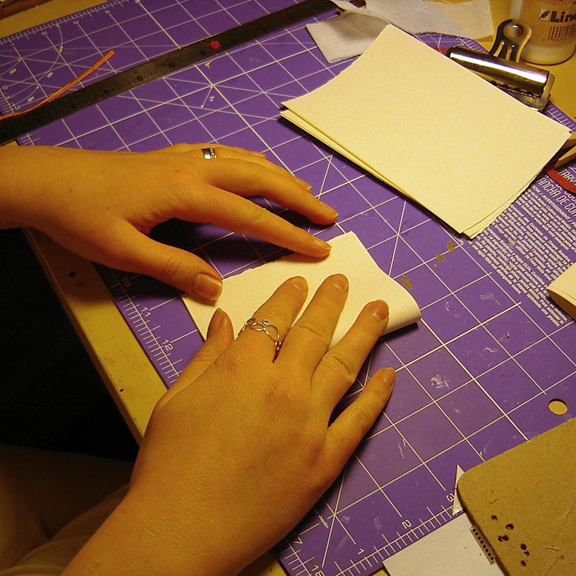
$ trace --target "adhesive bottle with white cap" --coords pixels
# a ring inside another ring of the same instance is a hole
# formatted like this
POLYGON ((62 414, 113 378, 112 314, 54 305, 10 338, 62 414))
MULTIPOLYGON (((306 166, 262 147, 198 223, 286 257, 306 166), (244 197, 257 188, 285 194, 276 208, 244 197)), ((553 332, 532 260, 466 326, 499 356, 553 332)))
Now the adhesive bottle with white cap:
POLYGON ((574 53, 576 46, 576 0, 512 0, 510 14, 511 18, 520 20, 531 26, 532 34, 521 55, 522 60, 538 64, 554 64, 562 62, 570 58, 574 53))

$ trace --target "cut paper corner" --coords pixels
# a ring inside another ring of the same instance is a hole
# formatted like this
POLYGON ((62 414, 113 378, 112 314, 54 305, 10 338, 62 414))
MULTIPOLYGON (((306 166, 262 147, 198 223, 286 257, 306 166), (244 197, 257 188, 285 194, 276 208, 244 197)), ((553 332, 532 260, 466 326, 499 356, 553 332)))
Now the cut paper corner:
POLYGON ((308 298, 302 309, 304 309, 323 280, 332 274, 341 273, 346 275, 350 283, 348 298, 333 336, 331 346, 335 345, 349 329, 363 307, 369 302, 380 299, 387 301, 389 308, 389 320, 384 335, 406 327, 420 320, 421 314, 417 302, 405 287, 381 270, 362 243, 354 233, 350 232, 336 237, 330 241, 332 249, 328 257, 322 260, 308 258, 298 254, 293 254, 248 270, 225 279, 222 294, 217 303, 213 304, 199 302, 185 294, 182 299, 201 335, 205 338, 210 320, 217 307, 223 309, 230 317, 236 334, 245 322, 273 293, 282 282, 293 276, 302 276, 307 280, 309 287, 308 298))
MULTIPOLYGON (((493 213, 487 215, 482 219, 473 225, 458 232, 464 235, 471 240, 472 240, 485 230, 524 193, 529 189, 533 182, 539 178, 544 173, 541 169, 538 173, 534 174, 524 186, 516 193, 495 210, 493 213)), ((537 114, 540 112, 533 111, 537 114)), ((559 123, 558 126, 562 127, 559 123)))

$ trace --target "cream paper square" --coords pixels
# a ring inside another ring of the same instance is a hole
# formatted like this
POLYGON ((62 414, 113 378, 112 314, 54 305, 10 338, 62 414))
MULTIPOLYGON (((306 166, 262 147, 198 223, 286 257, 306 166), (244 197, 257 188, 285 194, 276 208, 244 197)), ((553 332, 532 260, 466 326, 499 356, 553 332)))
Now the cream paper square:
POLYGON ((201 334, 205 339, 209 322, 218 306, 229 314, 236 334, 254 313, 273 293, 282 282, 294 276, 302 276, 308 281, 309 291, 304 309, 323 280, 332 274, 341 273, 347 276, 350 284, 348 298, 332 339, 332 345, 336 344, 350 327, 365 304, 378 299, 386 300, 389 307, 389 321, 385 334, 419 321, 420 317, 419 307, 407 289, 381 270, 356 235, 350 232, 337 237, 329 242, 332 248, 329 256, 322 260, 314 259, 297 254, 293 254, 225 279, 221 298, 214 304, 201 303, 184 294, 183 300, 201 334))

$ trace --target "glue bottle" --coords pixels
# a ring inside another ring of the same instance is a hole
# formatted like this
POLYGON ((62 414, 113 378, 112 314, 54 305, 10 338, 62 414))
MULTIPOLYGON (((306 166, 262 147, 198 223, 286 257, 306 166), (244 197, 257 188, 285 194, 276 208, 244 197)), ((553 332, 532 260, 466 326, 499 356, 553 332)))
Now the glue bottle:
POLYGON ((510 12, 510 17, 524 22, 530 26, 532 30, 531 37, 521 52, 521 59, 530 62, 538 64, 554 64, 562 62, 570 58, 576 49, 576 0, 512 0, 510 12))

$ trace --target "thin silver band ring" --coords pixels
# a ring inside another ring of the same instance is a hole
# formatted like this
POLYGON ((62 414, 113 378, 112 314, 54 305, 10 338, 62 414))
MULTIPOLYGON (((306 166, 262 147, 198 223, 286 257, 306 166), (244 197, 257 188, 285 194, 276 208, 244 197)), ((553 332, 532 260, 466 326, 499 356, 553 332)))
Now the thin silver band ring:
POLYGON ((203 156, 204 154, 204 159, 210 160, 211 159, 217 159, 217 157, 215 151, 213 147, 209 147, 207 148, 202 148, 203 156))

